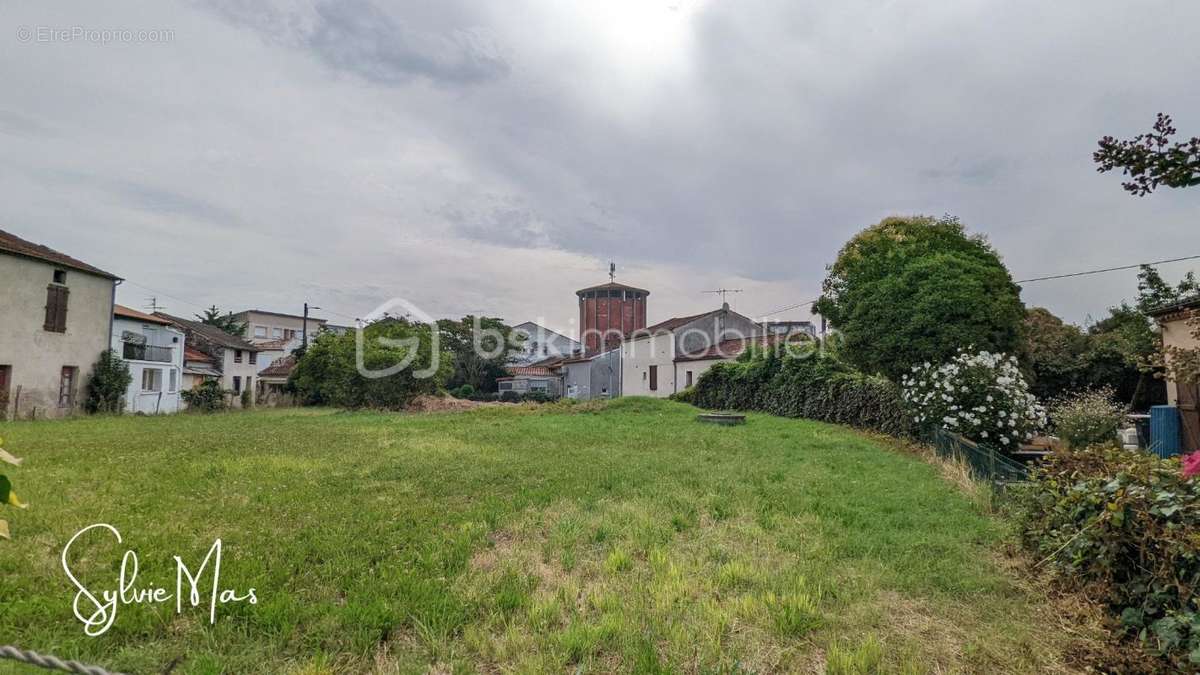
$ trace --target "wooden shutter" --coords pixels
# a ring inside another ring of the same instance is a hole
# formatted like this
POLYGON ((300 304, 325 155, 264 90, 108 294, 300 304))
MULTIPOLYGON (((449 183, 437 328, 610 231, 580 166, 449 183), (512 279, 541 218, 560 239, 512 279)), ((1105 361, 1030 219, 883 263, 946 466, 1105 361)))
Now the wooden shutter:
POLYGON ((47 290, 47 299, 45 310, 44 330, 54 332, 65 332, 69 291, 67 287, 56 285, 48 285, 47 290))
POLYGON ((56 325, 57 332, 66 332, 66 327, 68 303, 69 289, 65 287, 59 287, 59 299, 57 308, 56 325))
POLYGON ((1183 451, 1188 452, 1200 450, 1200 383, 1193 383, 1177 382, 1178 397, 1177 404, 1181 418, 1183 451))
POLYGON ((658 387, 658 367, 654 364, 649 367, 649 389, 652 391, 656 391, 658 387))

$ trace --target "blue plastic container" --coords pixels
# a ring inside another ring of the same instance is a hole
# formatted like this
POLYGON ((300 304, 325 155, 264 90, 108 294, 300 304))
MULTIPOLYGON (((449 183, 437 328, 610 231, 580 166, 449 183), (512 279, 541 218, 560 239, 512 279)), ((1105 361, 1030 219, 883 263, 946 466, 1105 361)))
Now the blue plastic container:
POLYGON ((1161 405, 1151 407, 1150 432, 1150 445, 1149 450, 1162 458, 1166 458, 1179 455, 1181 451, 1181 439, 1180 418, 1178 410, 1175 406, 1161 405))

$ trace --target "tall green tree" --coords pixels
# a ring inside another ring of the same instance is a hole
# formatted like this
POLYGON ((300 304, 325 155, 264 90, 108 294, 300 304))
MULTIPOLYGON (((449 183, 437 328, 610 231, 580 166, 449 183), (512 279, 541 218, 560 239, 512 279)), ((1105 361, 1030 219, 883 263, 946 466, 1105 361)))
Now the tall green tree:
POLYGON ((119 413, 123 408, 123 399, 129 386, 132 382, 132 376, 128 364, 117 355, 115 351, 110 349, 102 352, 94 367, 86 387, 85 410, 90 413, 119 413))
POLYGON ((1111 136, 1106 136, 1099 141, 1099 148, 1092 157, 1101 173, 1119 169, 1131 179, 1121 184, 1125 190, 1137 196, 1144 196, 1161 186, 1180 188, 1200 185, 1200 137, 1194 137, 1187 141, 1171 142, 1176 131, 1169 116, 1160 112, 1151 132, 1139 135, 1130 140, 1119 140, 1111 136))
POLYGON ((1020 327, 1025 315, 1018 288, 1000 258, 981 235, 968 235, 957 217, 890 217, 864 230, 847 242, 828 271, 815 311, 827 318, 844 337, 843 354, 852 364, 869 373, 881 373, 894 379, 917 364, 947 360, 962 347, 1015 354, 1020 345, 1020 327))
POLYGON ((465 384, 477 391, 492 392, 497 390, 496 379, 506 375, 505 367, 519 350, 519 346, 513 337, 512 328, 498 318, 468 315, 459 320, 445 319, 438 321, 442 348, 452 355, 453 369, 446 384, 449 389, 456 389, 465 384))
POLYGON ((214 326, 230 334, 237 336, 245 337, 247 328, 247 324, 243 322, 239 322, 235 320, 231 312, 222 313, 215 304, 201 313, 194 316, 201 322, 208 325, 214 326))

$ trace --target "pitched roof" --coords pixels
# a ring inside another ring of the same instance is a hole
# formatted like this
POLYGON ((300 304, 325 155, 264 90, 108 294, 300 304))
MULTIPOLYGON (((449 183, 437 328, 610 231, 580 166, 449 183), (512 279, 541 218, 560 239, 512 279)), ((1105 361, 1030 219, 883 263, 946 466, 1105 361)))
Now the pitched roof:
POLYGON ((283 351, 292 340, 285 338, 280 338, 280 339, 256 342, 258 348, 263 351, 283 351))
POLYGON ((1200 294, 1174 303, 1152 309, 1147 312, 1150 316, 1159 317, 1190 309, 1200 308, 1200 294))
POLYGON ((648 295, 651 293, 647 290, 618 283, 614 282, 610 282, 581 289, 575 292, 579 295, 588 292, 607 290, 622 290, 638 292, 648 295))
POLYGON ((146 323, 152 323, 160 325, 171 325, 170 321, 163 318, 144 313, 119 304, 114 304, 114 315, 146 323))
POLYGON ((185 346, 184 354, 185 364, 187 361, 204 362, 212 363, 213 359, 207 354, 198 350, 185 346))
POLYGON ((704 350, 680 355, 673 360, 679 362, 720 359, 733 359, 741 355, 750 345, 755 344, 762 346, 769 346, 779 343, 786 342, 795 335, 773 334, 759 336, 754 336, 746 338, 735 338, 722 341, 704 350))
POLYGON ((696 320, 715 313, 722 310, 719 309, 699 314, 687 316, 671 318, 648 327, 631 332, 631 334, 650 334, 665 331, 671 331, 696 320))
POLYGON ((186 330, 191 331, 216 344, 229 348, 258 352, 260 348, 240 337, 231 334, 216 327, 201 322, 184 319, 156 311, 155 316, 161 317, 186 330))
POLYGON ((95 267, 48 247, 28 241, 6 231, 0 230, 0 252, 31 258, 111 279, 120 279, 120 277, 95 267))
POLYGON ((298 362, 294 355, 288 355, 274 360, 271 364, 259 372, 259 377, 288 377, 298 362))

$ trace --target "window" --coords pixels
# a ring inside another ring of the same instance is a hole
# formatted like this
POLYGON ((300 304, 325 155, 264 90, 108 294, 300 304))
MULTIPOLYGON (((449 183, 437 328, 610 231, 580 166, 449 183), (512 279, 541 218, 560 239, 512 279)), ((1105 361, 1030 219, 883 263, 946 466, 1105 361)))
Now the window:
POLYGON ((60 408, 70 408, 74 406, 75 398, 75 385, 78 369, 76 366, 63 366, 61 373, 59 399, 58 404, 60 408))
POLYGON ((296 335, 296 330, 292 329, 284 329, 284 338, 290 340, 294 339, 296 335))
POLYGON ((693 384, 693 371, 688 370, 690 371, 686 371, 685 376, 686 382, 685 386, 690 388, 693 384))
POLYGON ((58 284, 66 284, 66 270, 54 270, 52 278, 53 283, 58 284))
POLYGON ((509 391, 513 389, 512 381, 503 381, 498 383, 498 391, 509 391))
POLYGON ((658 388, 658 366, 652 364, 649 368, 649 389, 655 392, 658 388))
POLYGON ((249 353, 249 359, 248 359, 250 364, 256 364, 257 360, 257 352, 251 350, 249 353))
POLYGON ((252 384, 252 377, 247 376, 245 379, 245 386, 246 390, 251 392, 253 391, 252 384))
POLYGON ((176 369, 173 368, 169 370, 169 384, 168 391, 171 393, 176 393, 178 390, 178 373, 176 369))
POLYGON ((530 381, 529 386, 530 391, 537 391, 544 392, 548 391, 548 382, 544 381, 530 381))
POLYGON ((234 359, 234 363, 242 363, 243 357, 242 350, 238 349, 240 350, 235 350, 234 359))
POLYGON ((51 284, 47 288, 47 298, 45 310, 44 330, 52 332, 65 333, 69 291, 65 286, 51 284))
POLYGON ((241 390, 241 376, 233 376, 232 381, 233 386, 233 390, 235 394, 240 394, 241 390))
POLYGON ((142 379, 141 388, 143 392, 158 392, 162 390, 162 369, 156 368, 146 368, 142 370, 142 379))
POLYGON ((282 329, 278 327, 274 327, 272 330, 272 338, 278 339, 282 337, 283 333, 282 329))
POLYGON ((266 326, 255 326, 254 330, 254 334, 256 338, 266 338, 268 334, 266 326))

